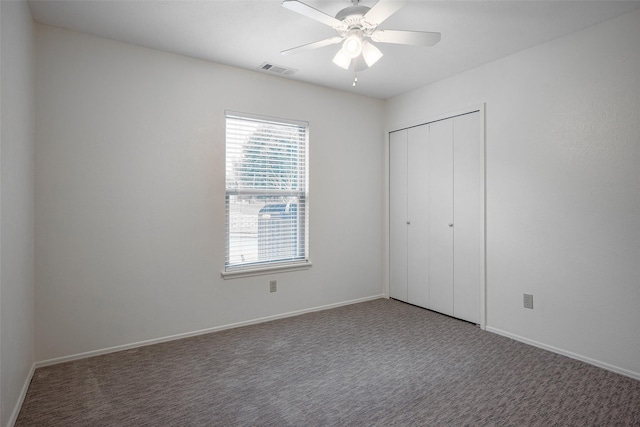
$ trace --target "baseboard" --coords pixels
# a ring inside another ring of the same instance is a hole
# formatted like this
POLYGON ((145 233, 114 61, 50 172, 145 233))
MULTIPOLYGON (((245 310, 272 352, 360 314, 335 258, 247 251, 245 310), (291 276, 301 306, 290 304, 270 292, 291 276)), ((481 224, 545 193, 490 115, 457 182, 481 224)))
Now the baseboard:
POLYGON ((27 392, 36 369, 36 364, 34 363, 31 367, 16 403, 9 419, 7 423, 7 427, 14 427, 23 404, 26 397, 27 392))
POLYGON ((270 321, 285 318, 292 317, 308 313, 325 310, 358 303, 384 298, 383 294, 378 295, 309 308, 245 321, 179 334, 112 347, 56 358, 35 362, 35 368, 43 367, 106 354, 175 340, 231 329, 270 321))
POLYGON ((600 361, 552 346, 514 334, 493 327, 487 326, 486 330, 493 333, 500 335, 540 348, 574 359, 617 373, 640 381, 640 373, 635 372, 600 361))

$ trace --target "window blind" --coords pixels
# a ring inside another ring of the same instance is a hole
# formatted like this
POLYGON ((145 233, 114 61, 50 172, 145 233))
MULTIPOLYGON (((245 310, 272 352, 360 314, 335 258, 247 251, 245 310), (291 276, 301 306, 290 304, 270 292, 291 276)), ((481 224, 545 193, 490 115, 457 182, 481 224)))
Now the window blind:
POLYGON ((226 112, 226 248, 225 271, 303 262, 308 259, 308 184, 307 163, 308 123, 226 112))

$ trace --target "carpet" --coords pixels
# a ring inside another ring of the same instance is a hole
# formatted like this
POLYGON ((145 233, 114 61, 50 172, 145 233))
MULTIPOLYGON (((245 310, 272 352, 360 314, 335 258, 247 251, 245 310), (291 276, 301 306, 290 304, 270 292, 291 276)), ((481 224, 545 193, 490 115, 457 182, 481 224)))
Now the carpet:
POLYGON ((381 299, 278 320, 36 369, 16 425, 20 426, 437 426, 579 426, 640 425, 640 381, 484 331, 475 325, 393 300, 381 299))

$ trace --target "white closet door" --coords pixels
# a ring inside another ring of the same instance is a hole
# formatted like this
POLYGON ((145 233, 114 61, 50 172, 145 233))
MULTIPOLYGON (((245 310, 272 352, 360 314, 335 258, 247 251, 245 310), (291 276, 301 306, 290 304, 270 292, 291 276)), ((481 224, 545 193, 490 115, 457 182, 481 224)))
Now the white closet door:
POLYGON ((429 280, 428 223, 428 181, 427 156, 429 141, 429 125, 424 125, 408 129, 408 223, 408 303, 427 308, 429 288, 429 280))
POLYGON ((454 156, 455 160, 454 177, 454 267, 454 316, 475 323, 480 323, 480 289, 483 258, 483 238, 484 230, 483 221, 484 215, 483 211, 484 203, 483 197, 484 163, 483 145, 480 140, 480 125, 479 120, 480 114, 476 112, 454 118, 454 156))
POLYGON ((453 120, 444 120, 430 124, 430 142, 428 151, 429 191, 430 214, 429 219, 429 238, 428 242, 430 259, 429 272, 429 308, 447 315, 453 315, 453 255, 453 120))
POLYGON ((389 297, 407 302, 407 267, 408 263, 407 230, 407 163, 408 159, 407 148, 407 129, 390 133, 390 143, 389 147, 390 153, 389 175, 390 179, 390 225, 389 229, 390 259, 390 268, 389 297))

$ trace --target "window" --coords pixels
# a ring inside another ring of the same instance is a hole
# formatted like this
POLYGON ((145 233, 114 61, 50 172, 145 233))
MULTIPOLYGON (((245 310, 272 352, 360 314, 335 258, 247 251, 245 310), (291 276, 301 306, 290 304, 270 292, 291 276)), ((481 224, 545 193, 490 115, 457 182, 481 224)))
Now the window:
POLYGON ((226 242, 225 277, 236 274, 253 273, 280 268, 305 268, 309 266, 308 257, 308 182, 307 163, 308 123, 227 112, 226 117, 226 242))

